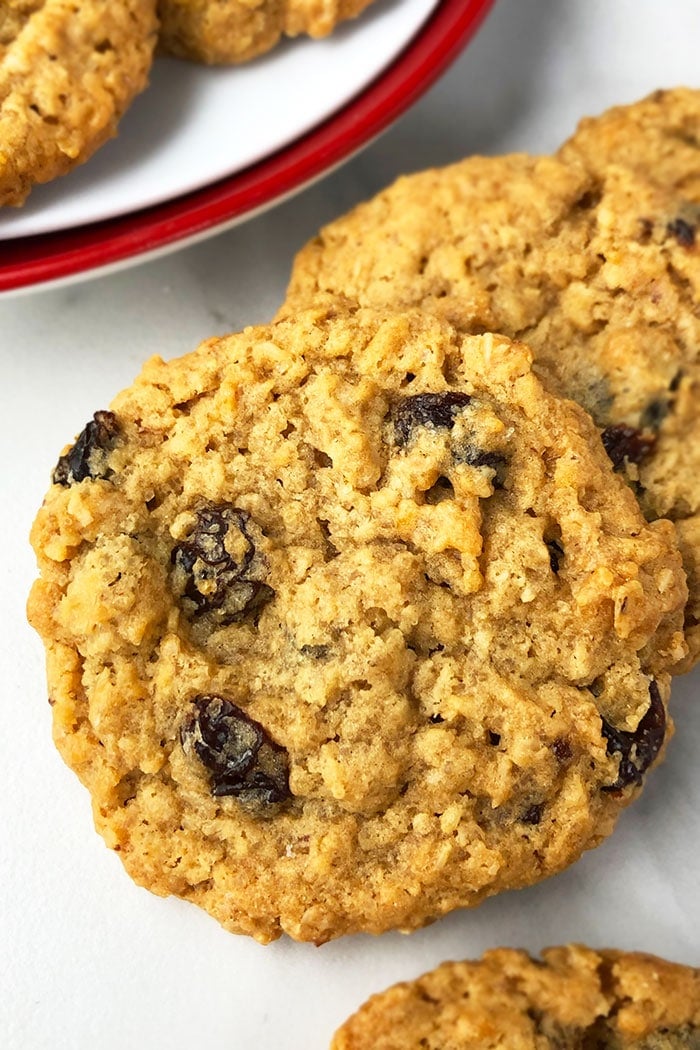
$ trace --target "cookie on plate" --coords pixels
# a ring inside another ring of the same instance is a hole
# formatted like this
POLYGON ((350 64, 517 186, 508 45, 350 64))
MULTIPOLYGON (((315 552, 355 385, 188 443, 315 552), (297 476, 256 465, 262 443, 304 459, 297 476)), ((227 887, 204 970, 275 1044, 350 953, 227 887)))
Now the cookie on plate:
POLYGON ((157 32, 155 0, 86 0, 77 4, 71 0, 10 0, 0 8, 0 205, 22 205, 33 186, 64 174, 89 158, 108 138, 116 134, 117 124, 135 95, 146 86, 157 32))
POLYGON ((553 158, 518 156, 471 159, 449 167, 408 176, 324 229, 297 257, 282 315, 314 300, 341 298, 367 306, 400 308, 418 305, 450 321, 462 332, 498 331, 527 342, 535 354, 535 367, 559 393, 578 401, 594 418, 615 468, 626 475, 649 519, 668 517, 675 521, 689 579, 690 598, 685 621, 691 657, 678 670, 687 669, 700 655, 700 258, 695 248, 696 212, 692 204, 629 170, 615 167, 602 179, 553 158))
POLYGON ((93 420, 60 459, 32 533, 42 572, 30 598, 30 618, 45 640, 56 744, 92 793, 96 826, 136 881, 161 894, 175 893, 202 905, 227 928, 268 942, 282 933, 317 943, 353 931, 409 930, 508 887, 531 884, 567 866, 610 832, 622 808, 637 795, 668 734, 669 667, 679 658, 686 587, 670 522, 645 523, 632 493, 614 473, 587 415, 545 391, 532 372, 530 352, 500 336, 463 337, 434 317, 318 309, 279 324, 208 342, 180 361, 149 361, 139 379, 93 420))
POLYGON ((668 189, 674 189, 691 202, 700 203, 700 90, 687 88, 656 91, 645 99, 629 105, 615 107, 596 117, 587 117, 581 121, 575 133, 559 150, 559 157, 568 162, 579 162, 596 175, 604 175, 611 163, 631 168, 656 181, 668 189))
POLYGON ((369 999, 336 1033, 330 1050, 465 1050, 469 1048, 523 1050, 594 1047, 612 1050, 698 1050, 700 1046, 700 971, 646 954, 607 950, 595 951, 580 945, 546 949, 539 960, 517 950, 497 949, 486 952, 478 962, 448 962, 417 979, 397 985, 369 999))
POLYGON ((159 0, 159 13, 161 21, 161 46, 176 56, 210 64, 224 64, 245 62, 273 48, 283 36, 293 37, 304 34, 317 38, 330 34, 339 22, 357 17, 373 0, 159 0))

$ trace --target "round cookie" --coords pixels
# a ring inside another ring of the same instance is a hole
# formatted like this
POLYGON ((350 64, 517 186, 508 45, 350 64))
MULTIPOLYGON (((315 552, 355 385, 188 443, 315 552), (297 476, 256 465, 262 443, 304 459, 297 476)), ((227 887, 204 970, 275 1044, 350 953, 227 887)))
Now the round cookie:
POLYGON ((602 177, 610 164, 617 164, 629 167, 669 189, 673 189, 690 201, 700 203, 700 90, 687 88, 656 91, 646 98, 633 104, 611 108, 600 116, 583 118, 574 135, 560 148, 558 155, 563 161, 582 163, 590 172, 602 177))
POLYGON ((330 1050, 484 1050, 538 1050, 593 1047, 603 1050, 700 1050, 700 971, 646 954, 594 949, 572 945, 543 951, 541 960, 516 950, 497 949, 486 952, 479 962, 448 962, 415 980, 399 984, 369 999, 336 1033, 330 1050))
POLYGON ((146 86, 157 30, 154 0, 122 0, 118 4, 104 0, 9 0, 0 11, 0 205, 22 205, 33 186, 64 174, 89 158, 95 150, 116 133, 117 123, 135 95, 146 86))
POLYGON ((626 168, 609 168, 604 180, 554 158, 515 156, 491 158, 474 157, 447 168, 408 176, 327 227, 297 255, 283 315, 315 300, 341 298, 368 306, 401 308, 418 305, 452 322, 461 332, 497 331, 526 342, 535 353, 535 367, 559 393, 578 401, 593 416, 616 468, 628 477, 648 518, 670 517, 677 526, 690 586, 685 628, 691 656, 677 671, 686 670, 700 655, 700 257, 695 247, 696 213, 694 205, 626 168))
POLYGON ((609 834, 621 809, 636 796, 668 733, 669 668, 683 651, 681 626, 686 587, 670 523, 645 524, 632 493, 614 473, 586 414, 546 392, 533 374, 527 348, 490 335, 464 339, 436 317, 318 309, 285 322, 206 343, 195 353, 167 364, 154 358, 132 386, 96 417, 59 461, 32 535, 42 572, 30 598, 30 619, 46 641, 56 744, 91 792, 97 828, 139 884, 196 901, 228 928, 268 942, 282 933, 319 943, 350 931, 409 930, 506 888, 531 884, 565 867, 609 834))
POLYGON ((292 37, 303 34, 318 38, 329 35, 339 22, 357 17, 373 0, 159 0, 159 13, 161 21, 160 43, 164 49, 177 56, 211 64, 224 64, 245 62, 273 48, 283 36, 292 37))

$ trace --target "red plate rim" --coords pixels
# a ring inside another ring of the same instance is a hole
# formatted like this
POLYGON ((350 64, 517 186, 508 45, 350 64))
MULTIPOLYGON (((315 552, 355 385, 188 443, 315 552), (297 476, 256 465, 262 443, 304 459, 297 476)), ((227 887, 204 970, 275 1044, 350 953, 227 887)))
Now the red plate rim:
POLYGON ((334 115, 286 147, 241 172, 174 200, 106 221, 51 234, 0 243, 0 291, 25 289, 81 275, 97 276, 102 269, 119 267, 138 256, 147 258, 241 220, 298 191, 360 149, 404 112, 451 64, 476 31, 495 0, 442 0, 416 37, 379 77, 334 115))

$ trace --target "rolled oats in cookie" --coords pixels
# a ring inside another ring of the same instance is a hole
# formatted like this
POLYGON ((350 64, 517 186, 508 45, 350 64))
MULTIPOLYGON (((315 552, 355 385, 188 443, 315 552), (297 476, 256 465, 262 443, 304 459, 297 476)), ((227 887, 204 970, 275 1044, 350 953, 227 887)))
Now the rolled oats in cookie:
POLYGON ((203 906, 227 928, 268 942, 282 934, 319 943, 352 931, 410 930, 501 890, 538 881, 568 865, 610 832, 621 809, 636 796, 668 738, 669 668, 682 650, 683 571, 669 522, 645 523, 633 495, 614 471, 585 412, 546 392, 532 372, 527 348, 491 334, 465 338, 434 316, 318 308, 278 324, 207 342, 193 354, 166 364, 157 358, 62 454, 32 535, 42 571, 30 598, 30 619, 45 640, 56 745, 92 793, 96 826, 136 881, 161 894, 178 894, 203 906))
POLYGON ((298 254, 282 316, 308 302, 338 299, 380 308, 418 306, 450 321, 463 333, 498 331, 527 342, 535 354, 535 369, 556 392, 579 402, 594 418, 615 468, 629 480, 649 520, 668 516, 676 525, 689 580, 690 598, 685 619, 690 656, 676 671, 686 670, 700 655, 700 365, 700 257, 696 248, 697 210, 694 204, 626 167, 611 167, 602 178, 554 158, 517 155, 492 158, 474 157, 449 167, 400 178, 394 185, 327 227, 298 254))
POLYGON ((245 62, 273 48, 282 37, 305 35, 317 38, 330 34, 338 23, 357 16, 374 0, 159 0, 159 14, 161 21, 160 41, 165 50, 181 57, 211 64, 221 64, 245 62))
POLYGON ((117 3, 106 0, 7 0, 0 8, 0 205, 22 205, 33 186, 64 174, 88 159, 97 148, 116 133, 117 124, 132 100, 146 85, 156 38, 155 0, 121 0, 117 3))
POLYGON ((700 89, 677 88, 657 91, 638 102, 609 109, 600 116, 584 118, 571 138, 560 148, 558 155, 563 161, 581 163, 588 170, 599 176, 604 175, 609 165, 619 165, 630 168, 668 189, 673 189, 689 201, 700 205, 700 89))
POLYGON ((603 1050, 698 1050, 700 1046, 700 971, 646 954, 606 950, 596 951, 576 944, 544 950, 540 959, 512 949, 491 949, 479 961, 446 963, 417 979, 400 984, 370 998, 336 1033, 330 1050, 469 1050, 474 1047, 486 1049, 537 1050, 594 1047, 603 1050))

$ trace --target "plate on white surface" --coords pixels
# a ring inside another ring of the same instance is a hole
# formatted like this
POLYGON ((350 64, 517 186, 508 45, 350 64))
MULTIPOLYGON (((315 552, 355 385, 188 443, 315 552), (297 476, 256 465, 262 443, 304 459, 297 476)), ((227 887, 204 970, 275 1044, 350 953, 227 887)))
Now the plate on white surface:
POLYGON ((24 289, 118 266, 168 249, 248 218, 303 187, 363 147, 424 92, 475 32, 494 0, 378 0, 357 21, 344 24, 326 40, 290 40, 264 57, 243 67, 209 68, 167 58, 156 61, 152 84, 126 115, 119 137, 72 174, 35 190, 22 210, 4 209, 0 215, 0 291, 24 289))
POLYGON ((259 59, 240 66, 212 67, 171 58, 156 58, 149 87, 134 103, 122 122, 118 137, 100 150, 90 161, 69 175, 34 190, 23 209, 6 208, 0 211, 0 239, 39 235, 93 223, 171 200, 240 171, 284 147, 341 108, 389 65, 421 27, 439 0, 376 0, 358 19, 344 24, 324 40, 290 39, 259 59))

